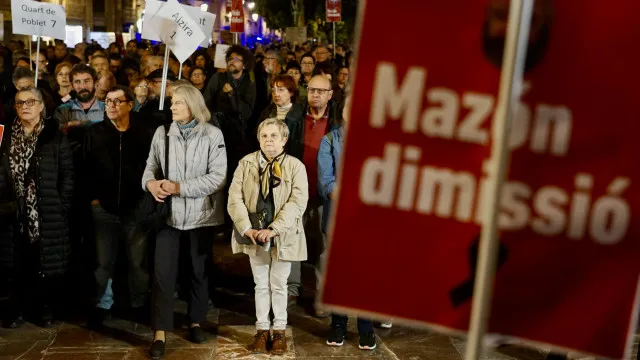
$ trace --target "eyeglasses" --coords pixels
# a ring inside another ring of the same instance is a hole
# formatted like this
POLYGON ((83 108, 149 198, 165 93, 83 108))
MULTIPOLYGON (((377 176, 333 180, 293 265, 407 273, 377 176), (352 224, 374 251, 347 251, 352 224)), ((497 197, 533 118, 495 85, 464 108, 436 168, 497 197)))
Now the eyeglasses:
POLYGON ((15 107, 19 109, 21 108, 26 104, 29 108, 34 106, 36 102, 41 103, 42 101, 35 99, 27 99, 29 100, 20 101, 16 101, 15 103, 15 107))
POLYGON ((115 105, 113 106, 118 106, 123 103, 127 102, 126 98, 125 100, 121 99, 115 98, 117 99, 106 99, 105 101, 105 105, 108 106, 115 105))
POLYGON ((231 58, 227 59, 227 62, 243 62, 243 59, 242 58, 234 57, 236 58, 231 58))
POLYGON ((333 90, 331 89, 313 88, 309 87, 308 89, 308 93, 311 94, 318 94, 323 95, 328 92, 333 90))
POLYGON ((301 62, 301 65, 314 65, 314 63, 312 62, 301 62))
POLYGON ((277 60, 277 58, 273 57, 267 57, 264 59, 269 60, 277 60))
POLYGON ((140 84, 142 85, 138 85, 134 88, 139 88, 144 89, 148 88, 148 85, 144 84, 140 84))

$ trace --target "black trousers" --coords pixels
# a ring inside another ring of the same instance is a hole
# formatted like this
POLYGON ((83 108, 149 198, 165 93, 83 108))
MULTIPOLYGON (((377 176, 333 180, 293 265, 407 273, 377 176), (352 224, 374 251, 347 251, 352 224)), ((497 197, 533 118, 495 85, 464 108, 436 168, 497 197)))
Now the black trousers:
POLYGON ((5 320, 14 320, 21 316, 27 316, 36 321, 45 319, 58 318, 62 317, 62 296, 64 292, 64 274, 54 275, 48 275, 40 271, 40 249, 38 243, 32 244, 24 239, 16 244, 14 250, 14 268, 10 270, 9 289, 9 305, 7 311, 4 315, 5 320))
MULTIPOLYGON (((357 326, 359 334, 361 334, 369 332, 373 332, 374 330, 373 322, 369 320, 358 317, 357 320, 357 326)), ((339 326, 347 329, 348 317, 343 315, 337 314, 332 314, 331 327, 339 326)))
POLYGON ((214 234, 214 227, 207 227, 190 230, 180 230, 170 227, 165 227, 157 233, 156 240, 153 283, 152 290, 153 311, 152 328, 157 331, 171 331, 174 326, 173 305, 178 273, 180 255, 188 252, 189 266, 183 267, 190 272, 184 277, 189 279, 188 302, 188 311, 189 323, 200 323, 206 320, 208 308, 208 288, 207 267, 212 247, 212 241, 214 234))

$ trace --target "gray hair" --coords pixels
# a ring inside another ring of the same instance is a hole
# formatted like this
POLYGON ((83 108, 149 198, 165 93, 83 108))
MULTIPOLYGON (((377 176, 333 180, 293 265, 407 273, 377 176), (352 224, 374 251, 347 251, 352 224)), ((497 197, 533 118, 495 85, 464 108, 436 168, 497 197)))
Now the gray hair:
POLYGON ((211 114, 206 105, 203 97, 200 91, 192 85, 183 84, 185 85, 180 85, 173 88, 173 96, 178 95, 184 98, 186 104, 197 121, 205 123, 211 121, 211 114))
POLYGON ((21 93, 24 92, 28 92, 34 95, 40 102, 42 104, 41 119, 45 119, 47 114, 46 113, 46 108, 41 90, 37 88, 32 86, 22 88, 17 90, 16 97, 21 93))
POLYGON ((288 140, 289 134, 289 130, 288 126, 284 123, 284 121, 279 120, 276 118, 267 118, 259 124, 258 130, 257 133, 258 140, 259 140, 262 129, 267 126, 273 125, 277 126, 280 133, 283 138, 287 138, 288 140))

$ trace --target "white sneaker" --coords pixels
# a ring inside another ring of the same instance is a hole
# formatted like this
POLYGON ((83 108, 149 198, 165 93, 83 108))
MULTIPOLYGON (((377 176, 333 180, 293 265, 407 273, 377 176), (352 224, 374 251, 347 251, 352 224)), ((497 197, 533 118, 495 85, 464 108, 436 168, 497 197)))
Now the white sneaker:
POLYGON ((380 324, 380 328, 389 329, 393 327, 392 321, 388 320, 390 321, 381 322, 380 324))

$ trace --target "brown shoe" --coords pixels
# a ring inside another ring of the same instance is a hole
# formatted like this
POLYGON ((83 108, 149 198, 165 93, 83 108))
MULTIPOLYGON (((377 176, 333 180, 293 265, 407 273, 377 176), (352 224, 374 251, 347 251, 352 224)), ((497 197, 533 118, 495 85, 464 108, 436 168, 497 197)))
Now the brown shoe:
POLYGON ((274 330, 273 333, 272 354, 277 355, 282 355, 286 353, 288 349, 287 346, 286 339, 285 330, 274 330))
POLYGON ((253 343, 247 346, 247 349, 252 352, 259 353, 267 353, 267 347, 269 340, 269 330, 258 330, 256 336, 255 334, 253 343))

